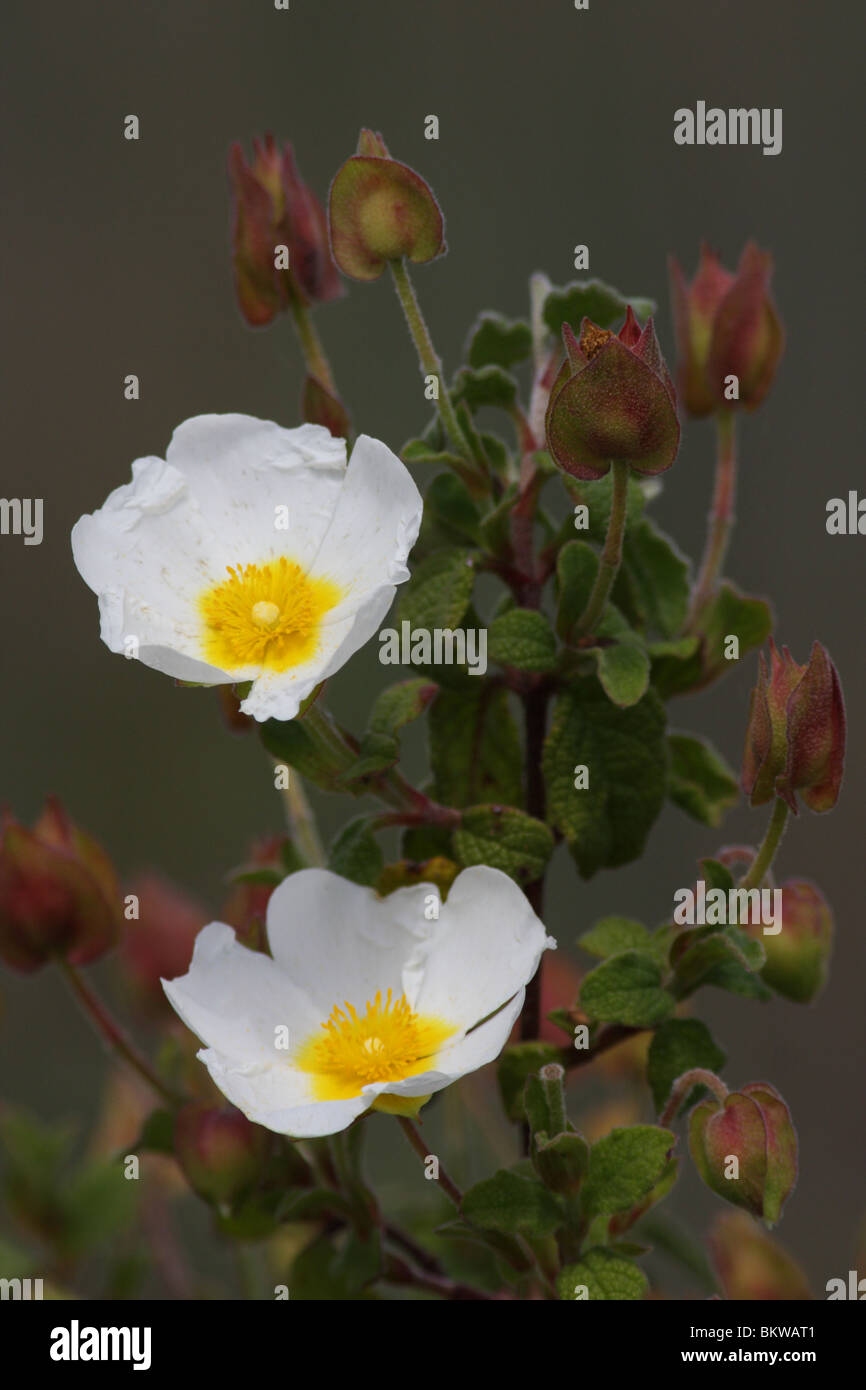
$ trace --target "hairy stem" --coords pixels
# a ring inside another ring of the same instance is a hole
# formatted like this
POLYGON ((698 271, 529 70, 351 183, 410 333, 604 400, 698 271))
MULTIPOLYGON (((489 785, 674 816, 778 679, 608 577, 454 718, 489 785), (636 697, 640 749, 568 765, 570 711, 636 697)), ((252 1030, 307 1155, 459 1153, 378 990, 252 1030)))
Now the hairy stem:
POLYGON ((727 1087, 714 1073, 702 1068, 695 1068, 684 1073, 674 1082, 669 1098, 659 1118, 659 1123, 663 1126, 670 1124, 676 1116, 683 1101, 695 1086, 702 1085, 712 1091, 721 1104, 729 1094, 727 1087))
POLYGON ((437 405, 442 422, 452 444, 462 456, 472 457, 472 452, 462 431, 444 381, 441 361, 436 353, 404 260, 400 259, 389 262, 397 293, 402 305, 412 339, 424 372, 437 378, 439 390, 437 405))
MULTIPOLYGON (((291 837, 296 843, 299 851, 309 866, 322 867, 327 861, 314 814, 305 793, 301 776, 291 768, 288 779, 288 786, 279 790, 283 800, 287 826, 291 837)), ((275 759, 275 765, 280 766, 279 760, 275 759)))
POLYGON ((613 498, 607 533, 595 581, 589 599, 577 625, 578 633, 590 633, 601 616, 621 564, 625 526, 629 464, 619 459, 612 462, 613 480, 613 498))
MULTIPOLYGON (((408 1116, 397 1116, 398 1122, 411 1145, 424 1163, 429 1156, 427 1146, 418 1127, 408 1116)), ((459 1211, 462 1204, 463 1196, 460 1190, 447 1173, 439 1162, 437 1181, 459 1211)))
POLYGON ((788 807, 784 800, 778 797, 763 841, 748 871, 738 886, 747 889, 759 886, 771 866, 787 825, 788 807))
POLYGON ((72 991, 96 1031, 110 1049, 145 1080, 166 1102, 173 1105, 181 1102, 184 1098, 177 1094, 159 1077, 145 1057, 139 1052, 91 986, 74 966, 64 959, 58 959, 58 964, 72 991))
POLYGON ((717 457, 714 495, 708 519, 708 532, 698 578, 692 596, 686 630, 693 630, 710 598, 721 575, 733 525, 736 484, 735 418, 733 410, 722 410, 717 417, 717 457))
POLYGON ((317 379, 329 393, 336 396, 336 387, 331 369, 308 308, 298 292, 290 293, 289 304, 309 374, 317 379))

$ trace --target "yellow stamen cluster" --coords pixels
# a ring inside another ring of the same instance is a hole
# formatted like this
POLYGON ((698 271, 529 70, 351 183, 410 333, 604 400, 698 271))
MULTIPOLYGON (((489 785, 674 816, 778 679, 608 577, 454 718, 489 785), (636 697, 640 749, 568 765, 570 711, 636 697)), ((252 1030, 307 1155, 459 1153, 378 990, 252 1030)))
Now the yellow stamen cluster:
POLYGON ((345 1099, 358 1095, 364 1085, 374 1082, 401 1080, 432 1068, 433 1057, 444 1041, 457 1030, 442 1019, 414 1012, 403 994, 394 1002, 390 988, 383 1003, 380 990, 373 1001, 368 1001, 363 1016, 347 1001, 333 1008, 327 1021, 321 1025, 325 1036, 315 1035, 304 1044, 294 1060, 298 1067, 314 1076, 314 1089, 317 1099, 345 1099))
POLYGON ((251 666, 280 673, 312 657, 318 648, 321 619, 343 596, 337 585, 325 579, 311 579, 297 563, 281 557, 269 562, 226 568, 229 578, 207 590, 199 599, 199 609, 203 624, 203 653, 208 662, 229 672, 251 666))

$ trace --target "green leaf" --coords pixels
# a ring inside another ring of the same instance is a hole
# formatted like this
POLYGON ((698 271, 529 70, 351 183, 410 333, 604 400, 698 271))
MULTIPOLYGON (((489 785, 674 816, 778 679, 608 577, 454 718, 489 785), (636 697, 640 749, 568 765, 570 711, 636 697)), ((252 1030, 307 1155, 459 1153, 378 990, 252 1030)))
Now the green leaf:
POLYGON ((560 1061, 561 1050, 552 1044, 538 1041, 516 1043, 507 1047, 500 1056, 497 1068, 497 1079, 504 1110, 509 1120, 516 1122, 525 1120, 524 1090, 527 1079, 546 1064, 560 1061))
POLYGON ((370 714, 369 727, 371 731, 380 734, 392 734, 417 718, 422 714, 437 693, 436 685, 422 678, 400 682, 388 687, 377 696, 370 714))
POLYGON ((544 672, 552 670, 556 663, 556 640, 548 622, 542 614, 535 610, 514 608, 493 620, 488 629, 488 655, 493 661, 525 671, 544 672))
POLYGON ((341 784, 342 775, 355 763, 355 756, 349 747, 344 753, 310 733, 302 718, 289 721, 268 720, 260 725, 260 735, 265 748, 279 761, 287 763, 315 785, 330 791, 346 790, 341 784))
POLYGON ((60 1243, 66 1253, 75 1254, 91 1250, 114 1236, 131 1224, 134 1218, 140 1184, 134 1180, 125 1178, 122 1161, 94 1162, 78 1172, 63 1192, 61 1199, 64 1210, 64 1228, 60 1243))
POLYGON ((145 1119, 137 1139, 132 1146, 132 1150, 174 1154, 175 1112, 167 1109, 155 1109, 145 1119))
POLYGON ((772 631, 773 619, 769 605, 763 600, 742 595, 732 584, 725 582, 700 619, 701 644, 699 650, 690 657, 660 656, 653 662, 652 681, 663 697, 691 690, 701 690, 737 663, 725 655, 726 640, 730 635, 738 638, 740 660, 748 652, 762 645, 772 631))
POLYGON ((634 951, 657 958, 658 951, 653 944, 653 938, 647 928, 639 921, 616 915, 611 915, 597 921, 591 929, 578 939, 578 944, 589 953, 603 959, 628 951, 634 951))
POLYGON ((686 618, 690 594, 689 564, 672 541, 656 528, 649 519, 642 519, 631 528, 624 542, 623 567, 630 584, 632 598, 638 611, 647 625, 659 631, 667 638, 672 638, 681 630, 686 618))
POLYGON ((498 503, 483 517, 481 525, 481 534, 485 547, 494 554, 507 556, 512 553, 511 536, 511 514, 517 494, 516 484, 512 484, 506 488, 498 503))
POLYGON ((652 1190, 660 1180, 668 1164, 668 1156, 676 1138, 670 1130, 650 1125, 636 1125, 615 1129, 591 1146, 588 1176, 582 1192, 582 1205, 585 1212, 592 1214, 609 1214, 630 1209, 652 1190))
POLYGON ((532 336, 529 324, 520 320, 510 320, 496 313, 486 312, 481 314, 471 330, 466 354, 470 367, 480 368, 490 364, 499 366, 507 370, 530 357, 532 350, 532 336))
POLYGON ((700 860, 701 875, 706 885, 708 891, 714 888, 720 888, 723 892, 727 893, 735 886, 733 876, 730 870, 727 866, 712 858, 707 857, 700 860))
POLYGON ((559 635, 567 640, 586 607, 598 569, 598 556, 587 541, 573 540, 564 545, 557 555, 557 575, 558 603, 556 625, 559 635))
MULTIPOLYGON (((652 1091, 655 1109, 658 1113, 663 1109, 670 1095, 673 1084, 684 1073, 695 1068, 702 1068, 717 1073, 726 1062, 726 1055, 717 1045, 705 1024, 701 1020, 673 1018, 662 1023, 653 1035, 647 1059, 647 1078, 652 1091)), ((678 1114, 691 1107, 704 1093, 706 1088, 700 1086, 693 1089, 678 1110, 678 1114)))
POLYGON ((561 288, 555 288, 547 295, 542 308, 543 319, 549 331, 559 338, 564 321, 568 322, 578 334, 583 317, 587 317, 600 327, 607 328, 623 317, 629 304, 642 323, 655 312, 655 301, 639 297, 627 297, 601 280, 593 279, 574 281, 561 288))
POLYGON ((424 517, 431 517, 443 527, 459 534, 474 544, 480 544, 480 512, 464 482, 453 473, 442 473, 435 477, 427 490, 424 500, 424 517))
POLYGON ((739 794, 738 780, 719 754, 707 741, 686 735, 671 734, 668 741, 671 754, 669 791, 671 799, 681 808, 696 819, 712 827, 720 825, 728 808, 738 800, 739 794))
POLYGON ((379 1240, 373 1236, 368 1242, 363 1242, 352 1232, 342 1236, 342 1246, 335 1248, 332 1237, 320 1236, 304 1249, 294 1261, 288 1281, 291 1301, 349 1301, 365 1297, 364 1287, 378 1273, 380 1262, 379 1240))
POLYGON ((589 877, 602 867, 617 867, 641 855, 650 830, 664 803, 668 780, 664 706, 652 690, 628 710, 612 704, 595 677, 577 681, 559 697, 543 753, 543 769, 547 789, 549 817, 565 837, 582 876, 589 877), (587 767, 589 782, 587 788, 575 788, 575 768, 587 767))
POLYGON ((492 1177, 473 1186, 465 1194, 462 1206, 462 1213, 468 1221, 483 1228, 509 1234, 524 1234, 537 1238, 551 1235, 562 1224, 563 1216, 561 1205, 553 1195, 538 1182, 501 1168, 492 1177))
POLYGON ((449 547, 432 554, 416 568, 407 584, 403 586, 397 612, 396 628, 404 621, 408 621, 413 629, 453 629, 458 625, 470 602, 475 578, 474 561, 469 551, 456 547, 449 547))
POLYGON ((432 707, 429 722, 431 762, 434 780, 432 796, 445 805, 463 807, 481 803, 519 805, 522 800, 522 747, 519 733, 509 710, 507 692, 479 680, 460 690, 442 690, 432 707))
POLYGON ((596 658, 599 680, 609 699, 620 708, 629 708, 635 706, 647 692, 650 676, 650 660, 646 651, 639 641, 630 639, 623 642, 612 642, 587 649, 596 658))
POLYGON ((594 1301, 638 1301, 643 1299, 648 1291, 648 1281, 642 1271, 629 1259, 603 1245, 586 1250, 578 1262, 565 1266, 556 1277, 556 1289, 560 1300, 567 1301, 584 1298, 594 1301))
POLYGON ((487 864, 504 872, 520 884, 529 883, 541 876, 554 847, 553 835, 545 824, 512 807, 481 805, 465 810, 453 837, 455 855, 464 867, 487 864))
POLYGON ((591 1020, 619 1023, 635 1027, 654 1027, 673 1011, 676 999, 662 987, 662 973, 660 967, 652 958, 634 949, 611 957, 586 975, 580 989, 580 1005, 591 1020))
POLYGON ((351 821, 338 833, 329 850, 328 869, 353 882, 372 887, 378 880, 384 867, 384 857, 371 829, 368 818, 361 817, 351 821))
POLYGON ((678 934, 671 951, 671 962, 675 967, 674 987, 678 998, 685 998, 702 985, 711 985, 742 996, 766 1001, 773 996, 758 974, 767 957, 763 945, 737 926, 730 925, 721 929, 703 928, 678 934))
POLYGON ((497 407, 508 411, 517 403, 518 385, 514 378, 499 365, 487 365, 480 369, 462 368, 455 377, 450 390, 453 404, 464 402, 473 413, 484 407, 497 407))

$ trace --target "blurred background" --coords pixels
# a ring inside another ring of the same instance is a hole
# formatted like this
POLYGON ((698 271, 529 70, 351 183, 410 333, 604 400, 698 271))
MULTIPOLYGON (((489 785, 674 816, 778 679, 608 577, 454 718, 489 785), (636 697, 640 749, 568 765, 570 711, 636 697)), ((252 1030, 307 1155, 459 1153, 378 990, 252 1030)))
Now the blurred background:
MULTIPOLYGON (((772 597, 778 639, 803 661, 814 637, 825 642, 841 673, 851 720, 847 779, 837 811, 792 822, 778 860, 780 875, 813 878, 834 905, 838 938, 829 987, 813 1006, 761 1005, 708 991, 698 1007, 729 1056, 728 1084, 768 1078, 789 1101, 801 1136, 801 1179, 778 1234, 806 1269, 816 1292, 853 1266, 866 1200, 863 842, 863 538, 826 535, 826 501, 862 484, 864 346, 853 289, 861 277, 862 208, 851 133, 861 125, 862 16, 853 6, 771 0, 594 0, 584 13, 565 0, 293 0, 285 13, 266 0, 141 0, 135 5, 9 1, 4 19, 4 437, 0 496, 44 497, 44 544, 0 537, 0 798, 30 822, 51 790, 104 843, 124 876, 158 867, 216 911, 252 837, 282 828, 269 763, 253 740, 228 735, 211 692, 175 689, 170 680, 110 654, 99 640, 96 600, 73 569, 68 536, 74 521, 127 479, 133 458, 164 452, 174 426, 195 413, 237 411, 297 424, 303 367, 288 318, 258 333, 244 326, 235 304, 229 254, 228 144, 268 131, 293 141, 302 174, 321 197, 366 124, 429 180, 444 209, 449 255, 414 276, 445 370, 454 370, 468 328, 482 309, 525 315, 529 273, 543 269, 559 285, 573 278, 573 246, 588 244, 591 274, 658 301, 661 345, 674 358, 665 259, 674 252, 690 274, 706 237, 732 266, 750 235, 776 256, 775 292, 789 340, 775 387, 759 413, 742 421, 738 521, 726 571, 748 592, 772 597), (784 149, 777 158, 753 148, 679 148, 673 142, 673 112, 702 98, 710 105, 784 108, 784 149), (140 376, 141 400, 124 400, 126 374, 140 376), (124 116, 140 117, 139 142, 123 139, 124 116), (425 115, 439 116, 439 142, 423 139, 425 115)), ((0 976, 1 1095, 47 1119, 95 1120, 104 1065, 97 1045, 51 971, 27 978, 0 976)), ((661 922, 701 855, 763 834, 764 813, 739 806, 716 833, 669 807, 656 824, 643 862, 583 883, 562 851, 551 870, 547 925, 566 952, 596 918, 610 911, 661 922)), ((316 320, 357 427, 398 448, 429 416, 398 305, 385 279, 322 308, 316 320)), ((702 544, 712 476, 713 428, 692 422, 652 515, 693 556, 702 544)), ((748 656, 719 686, 671 707, 672 725, 707 735, 738 768, 756 659, 748 656)), ((390 673, 370 646, 330 684, 336 715, 357 728, 390 673)), ((703 1230, 722 1208, 686 1166, 675 1209, 703 1230)), ((394 1193, 416 1176, 409 1153, 391 1159, 389 1130, 372 1167, 394 1193)), ((356 802, 314 797, 327 837, 358 810, 356 802)), ((447 1166, 456 1137, 443 1127, 438 1150, 447 1166)), ((409 739, 410 768, 421 769, 424 751, 409 739)))

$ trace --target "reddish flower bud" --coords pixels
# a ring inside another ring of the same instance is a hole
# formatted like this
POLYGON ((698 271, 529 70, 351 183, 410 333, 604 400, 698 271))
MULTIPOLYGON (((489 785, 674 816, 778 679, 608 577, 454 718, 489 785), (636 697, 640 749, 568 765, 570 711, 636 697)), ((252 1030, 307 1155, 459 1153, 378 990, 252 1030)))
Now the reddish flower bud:
POLYGON ((250 324, 257 326, 269 323, 277 313, 286 310, 293 294, 311 302, 330 300, 341 293, 341 285, 330 254, 324 209, 298 173, 291 145, 287 143, 281 154, 271 133, 262 142, 254 141, 254 161, 248 166, 240 143, 232 144, 229 156, 229 171, 234 186, 235 208, 233 243, 236 288, 241 311, 250 324), (288 253, 288 269, 280 265, 276 248, 286 246, 288 253))
POLYGON ((782 899, 782 929, 777 935, 765 934, 759 926, 754 933, 763 943, 766 953, 766 962, 761 972, 766 983, 784 997, 794 1002, 808 1003, 817 995, 825 982, 827 962, 831 951, 834 928, 832 912, 825 898, 813 884, 800 880, 789 880, 781 885, 782 899))
POLYGON ((759 683, 752 693, 741 784, 755 807, 779 795, 796 815, 798 809, 795 793, 799 790, 806 805, 815 812, 830 811, 838 799, 844 767, 846 724, 844 701, 836 670, 824 646, 814 641, 808 665, 803 668, 793 661, 786 647, 780 655, 771 638, 769 673, 762 653, 759 659, 759 683))
POLYGON ((74 826, 56 798, 49 798, 42 815, 31 832, 5 814, 0 841, 0 958, 21 971, 33 971, 58 954, 74 965, 86 964, 104 954, 117 941, 121 920, 120 896, 114 871, 105 853, 89 835, 74 826))
POLYGON ((769 392, 784 345, 784 333, 769 291, 773 258, 750 241, 744 249, 735 276, 723 268, 714 252, 703 243, 699 268, 690 286, 675 258, 670 258, 671 291, 679 361, 678 388, 686 410, 694 416, 704 416, 720 408, 741 405, 753 410, 769 392), (733 401, 724 396, 727 377, 737 376, 739 397, 733 401))
POLYGON ((651 318, 642 331, 629 306, 624 324, 618 336, 584 318, 579 342, 568 324, 562 326, 566 357, 550 393, 546 422, 548 450, 560 468, 581 479, 598 479, 608 472, 613 460, 628 461, 638 473, 654 474, 669 468, 677 454, 680 435, 675 393, 660 350, 651 318))
POLYGON ((234 884, 222 908, 220 920, 233 927, 241 941, 253 947, 258 946, 269 899, 274 889, 286 875, 290 867, 301 867, 301 861, 289 863, 288 855, 292 852, 290 842, 284 837, 272 836, 252 844, 246 865, 234 875, 234 884))
POLYGON ((365 281, 379 278, 388 261, 405 257, 416 263, 431 261, 445 251, 442 214, 431 190, 424 180, 409 167, 390 158, 381 137, 363 129, 359 142, 359 153, 347 160, 338 171, 331 186, 329 219, 333 257, 340 269, 354 279, 365 281))
POLYGON ((798 1301, 811 1299, 812 1295, 804 1273, 790 1255, 744 1212, 727 1212, 715 1222, 710 1235, 710 1244, 722 1287, 727 1299, 741 1301, 798 1301))
POLYGON ((344 405, 337 396, 328 391, 316 377, 308 374, 305 381, 302 399, 302 417, 305 422, 325 426, 334 437, 341 438, 348 438, 351 429, 349 416, 344 405))
POLYGON ((209 916, 201 905, 170 882, 155 875, 144 875, 130 886, 130 892, 138 898, 138 918, 126 922, 118 954, 118 961, 137 998, 148 1010, 163 1014, 173 1014, 161 984, 161 978, 174 979, 188 970, 197 934, 209 920, 209 916))
POLYGON ((690 1115, 689 1143, 693 1159, 704 1182, 719 1196, 763 1219, 770 1226, 778 1221, 784 1203, 795 1186, 797 1175, 797 1139, 787 1104, 769 1083, 755 1082, 727 1095, 723 1103, 714 1096, 698 1104, 690 1115))
POLYGON ((191 1186, 200 1196, 221 1204, 231 1202, 255 1184, 271 1146, 268 1132, 250 1122, 236 1107, 213 1108, 203 1103, 194 1102, 183 1107, 177 1115, 174 1137, 175 1155, 191 1186))

